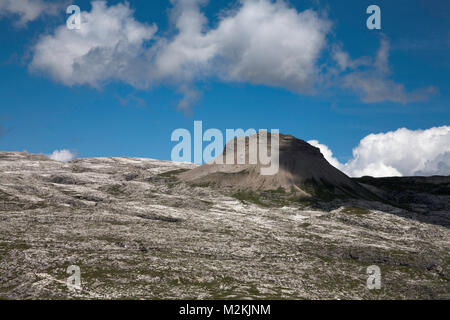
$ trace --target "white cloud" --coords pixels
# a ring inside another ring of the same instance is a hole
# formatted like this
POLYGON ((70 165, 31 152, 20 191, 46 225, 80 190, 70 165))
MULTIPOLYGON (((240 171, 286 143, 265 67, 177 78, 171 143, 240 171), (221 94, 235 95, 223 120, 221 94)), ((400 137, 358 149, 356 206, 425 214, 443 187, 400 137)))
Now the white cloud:
POLYGON ((118 4, 108 8, 105 1, 97 1, 92 3, 92 12, 81 12, 82 23, 80 30, 70 30, 64 25, 57 28, 53 35, 42 36, 34 48, 34 56, 30 66, 34 70, 42 70, 48 73, 55 79, 67 85, 82 84, 88 84, 92 86, 98 86, 105 80, 115 79, 137 84, 138 79, 134 79, 133 73, 139 67, 138 58, 143 50, 143 43, 152 38, 157 29, 155 26, 150 26, 137 22, 133 17, 133 13, 128 4, 118 4))
POLYGON ((74 160, 77 156, 77 154, 70 151, 66 149, 62 149, 64 150, 56 150, 50 155, 49 156, 50 159, 62 162, 68 162, 74 160))
POLYGON ((333 158, 333 153, 326 145, 318 143, 320 142, 316 140, 311 140, 307 142, 315 147, 319 148, 321 152, 324 156, 325 158, 330 164, 339 169, 342 170, 344 166, 334 157, 333 158))
MULTIPOLYGON (((246 82, 284 88, 298 92, 310 91, 316 79, 317 72, 316 62, 325 43, 325 38, 330 26, 328 21, 319 17, 316 12, 309 10, 299 13, 282 1, 254 0, 241 1, 240 7, 223 15, 215 29, 206 30, 207 18, 200 12, 199 4, 206 1, 174 1, 175 7, 172 17, 178 29, 178 34, 171 40, 162 39, 155 47, 157 52, 154 65, 160 77, 168 77, 175 81, 191 80, 217 74, 224 81, 246 82)), ((189 106, 190 95, 179 104, 182 109, 189 106)), ((196 92, 188 89, 188 93, 196 92)))
POLYGON ((316 65, 317 60, 326 43, 326 36, 331 24, 312 10, 306 10, 300 13, 283 2, 273 2, 262 0, 244 1, 242 7, 233 14, 222 19, 216 30, 211 31, 207 36, 211 38, 211 42, 217 44, 217 56, 222 64, 221 75, 226 80, 281 87, 297 92, 306 92, 310 91, 319 71, 316 65))
POLYGON ((136 21, 127 3, 108 6, 105 1, 94 1, 90 12, 83 11, 81 30, 68 30, 65 25, 58 27, 53 33, 41 37, 33 49, 34 55, 30 66, 32 70, 39 70, 51 75, 54 79, 68 85, 87 85, 98 87, 109 81, 122 81, 142 89, 163 83, 175 86, 184 97, 179 104, 180 109, 188 109, 202 95, 195 87, 195 82, 214 77, 226 82, 240 82, 284 88, 297 93, 306 94, 313 93, 318 88, 326 88, 328 84, 325 79, 334 79, 330 82, 335 86, 352 90, 365 102, 391 101, 403 103, 424 99, 438 91, 433 87, 407 92, 403 85, 389 79, 390 69, 388 64, 389 48, 388 42, 383 38, 377 55, 374 59, 366 57, 353 59, 338 46, 327 40, 331 27, 331 21, 312 10, 298 11, 283 0, 240 0, 235 8, 221 13, 213 28, 201 9, 208 0, 171 0, 173 7, 170 12, 170 24, 174 26, 175 34, 171 36, 157 35, 157 27, 136 21), (327 47, 333 48, 331 58, 319 64, 327 47))
POLYGON ((425 176, 434 175, 440 175, 445 176, 450 175, 450 152, 446 152, 446 153, 441 154, 437 157, 435 159, 429 160, 425 163, 425 168, 422 170, 416 172, 416 175, 421 175, 425 176))
POLYGON ((154 37, 157 27, 136 22, 128 5, 119 4, 108 7, 105 2, 94 1, 90 12, 82 12, 81 30, 69 30, 64 26, 58 27, 54 33, 42 37, 35 46, 31 68, 49 73, 54 79, 67 85, 84 84, 98 86, 107 81, 118 80, 142 87, 164 82, 179 86, 179 92, 186 92, 187 96, 180 104, 180 108, 187 108, 198 95, 191 85, 195 80, 218 75, 224 81, 246 82, 286 88, 298 92, 306 92, 311 90, 318 72, 316 62, 325 44, 330 23, 312 10, 298 12, 283 1, 255 0, 242 1, 237 9, 223 14, 215 28, 208 29, 207 20, 199 7, 206 1, 190 0, 176 0, 170 16, 178 31, 172 38, 154 37), (154 40, 151 46, 146 45, 150 39, 154 40))
POLYGON ((353 149, 353 158, 344 164, 340 163, 332 154, 328 147, 315 140, 308 142, 311 144, 320 148, 326 159, 333 165, 347 174, 356 177, 367 175, 376 177, 387 176, 444 175, 450 175, 450 126, 444 126, 440 127, 435 127, 425 130, 410 130, 403 128, 391 132, 375 134, 371 134, 362 139, 357 147, 353 149))
POLYGON ((363 167, 352 166, 348 166, 344 165, 342 171, 350 176, 357 177, 367 176, 378 177, 388 177, 403 176, 403 174, 393 167, 385 164, 383 159, 378 159, 373 162, 367 164, 363 167))
POLYGON ((397 83, 389 78, 391 72, 389 64, 389 43, 383 36, 380 43, 380 47, 375 58, 364 57, 354 60, 338 46, 333 49, 333 57, 341 70, 338 74, 337 82, 340 82, 342 87, 351 90, 359 96, 364 103, 371 103, 389 101, 404 104, 428 99, 432 96, 438 94, 438 89, 433 86, 422 88, 408 92, 403 84, 397 83))
POLYGON ((40 17, 42 15, 55 15, 61 7, 61 4, 57 3, 46 2, 41 0, 0 0, 0 17, 7 15, 16 15, 20 18, 17 22, 17 26, 25 26, 28 22, 33 21, 40 17))

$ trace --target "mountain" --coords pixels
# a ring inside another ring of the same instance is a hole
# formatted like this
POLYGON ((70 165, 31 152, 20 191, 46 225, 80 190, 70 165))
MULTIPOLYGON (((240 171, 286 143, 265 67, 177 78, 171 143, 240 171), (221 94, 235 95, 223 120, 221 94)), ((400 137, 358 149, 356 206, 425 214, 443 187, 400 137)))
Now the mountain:
MULTIPOLYGON (((197 165, 136 158, 95 158, 79 159, 66 163, 54 161, 44 156, 18 152, 0 152, 0 299, 287 299, 448 299, 450 275, 450 211, 444 207, 434 207, 420 213, 378 202, 356 199, 343 199, 329 209, 321 209, 305 201, 274 201, 286 196, 275 191, 270 206, 253 191, 255 197, 242 197, 244 192, 183 182, 175 177, 181 172, 196 172, 197 165), (368 290, 367 285, 367 266, 378 265, 382 272, 382 290, 368 290), (70 265, 79 266, 82 290, 72 291, 66 287, 67 270, 70 265)), ((403 201, 426 199, 448 203, 448 179, 381 179, 365 178, 360 181, 380 194, 388 193, 396 197, 404 193, 403 201)), ((321 159, 317 152, 301 141, 295 141, 313 154, 299 153, 307 159, 321 159)))
POLYGON ((279 134, 279 171, 273 175, 261 175, 261 169, 268 166, 262 165, 259 157, 256 164, 250 164, 249 149, 251 138, 257 138, 259 148, 262 141, 267 141, 267 150, 271 149, 272 136, 276 136, 266 132, 243 138, 235 138, 227 144, 224 153, 217 158, 225 163, 227 150, 233 150, 235 162, 239 158, 246 159, 244 164, 215 164, 214 161, 178 175, 181 180, 195 184, 209 184, 232 189, 257 191, 280 190, 305 197, 313 197, 326 198, 341 197, 371 199, 375 200, 376 196, 333 166, 324 158, 319 149, 305 142, 290 135, 279 134), (237 145, 239 139, 245 143, 245 148, 240 155, 237 145), (266 140, 261 140, 261 134, 267 134, 266 140))

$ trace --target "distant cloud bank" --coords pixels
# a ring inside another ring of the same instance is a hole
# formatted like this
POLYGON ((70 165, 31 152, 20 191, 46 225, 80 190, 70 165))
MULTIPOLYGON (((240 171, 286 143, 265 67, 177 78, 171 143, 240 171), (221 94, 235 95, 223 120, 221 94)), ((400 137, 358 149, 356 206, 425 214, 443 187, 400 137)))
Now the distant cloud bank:
POLYGON ((340 163, 333 155, 332 151, 325 145, 316 140, 307 141, 312 145, 318 147, 328 162, 345 173, 350 176, 357 177, 368 175, 376 177, 389 176, 414 176, 421 175, 425 176, 438 175, 450 175, 450 126, 444 126, 440 127, 435 127, 425 130, 410 130, 403 128, 391 132, 375 134, 371 134, 362 139, 357 147, 353 148, 353 158, 344 164, 340 163))
POLYGON ((62 162, 68 162, 74 160, 77 156, 77 154, 70 151, 66 149, 61 149, 63 150, 56 150, 51 154, 48 156, 50 159, 62 162))

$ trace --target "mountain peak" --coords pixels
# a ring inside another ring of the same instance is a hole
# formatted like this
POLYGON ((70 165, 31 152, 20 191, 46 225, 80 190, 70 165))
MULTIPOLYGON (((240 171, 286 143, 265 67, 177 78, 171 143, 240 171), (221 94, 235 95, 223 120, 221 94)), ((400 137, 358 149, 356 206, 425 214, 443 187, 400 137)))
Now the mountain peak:
POLYGON ((179 178, 184 181, 199 184, 210 184, 233 189, 260 191, 277 190, 281 188, 288 192, 299 194, 306 197, 317 196, 324 192, 345 196, 356 197, 367 197, 369 192, 326 161, 319 149, 302 140, 290 135, 261 132, 251 136, 235 138, 228 142, 224 152, 213 161, 181 174, 179 178), (261 175, 261 169, 265 167, 258 158, 257 163, 250 163, 249 151, 252 139, 257 139, 259 148, 266 142, 267 155, 271 155, 272 138, 279 137, 279 170, 273 175, 261 175), (226 154, 228 149, 234 152, 234 163, 229 165, 226 161, 226 154), (238 142, 245 144, 243 151, 238 151, 238 142), (217 159, 221 160, 222 164, 215 163, 217 159), (237 159, 242 159, 239 165, 237 159))

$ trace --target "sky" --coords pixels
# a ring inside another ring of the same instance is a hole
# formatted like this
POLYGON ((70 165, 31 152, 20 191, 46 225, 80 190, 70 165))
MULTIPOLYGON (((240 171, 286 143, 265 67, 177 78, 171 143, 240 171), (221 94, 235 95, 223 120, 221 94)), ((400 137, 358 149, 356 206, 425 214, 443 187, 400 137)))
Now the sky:
POLYGON ((193 131, 193 121, 202 121, 204 129, 278 129, 319 147, 329 162, 351 176, 450 175, 450 27, 450 2, 437 0, 353 1, 292 0, 288 1, 255 0, 229 1, 215 0, 91 1, 0 0, 0 150, 43 153, 63 162, 74 158, 124 156, 169 160, 176 142, 171 141, 171 133, 179 127, 193 131), (68 29, 66 8, 73 3, 81 8, 81 29, 68 29), (381 29, 368 29, 366 8, 375 3, 381 10, 381 29))

